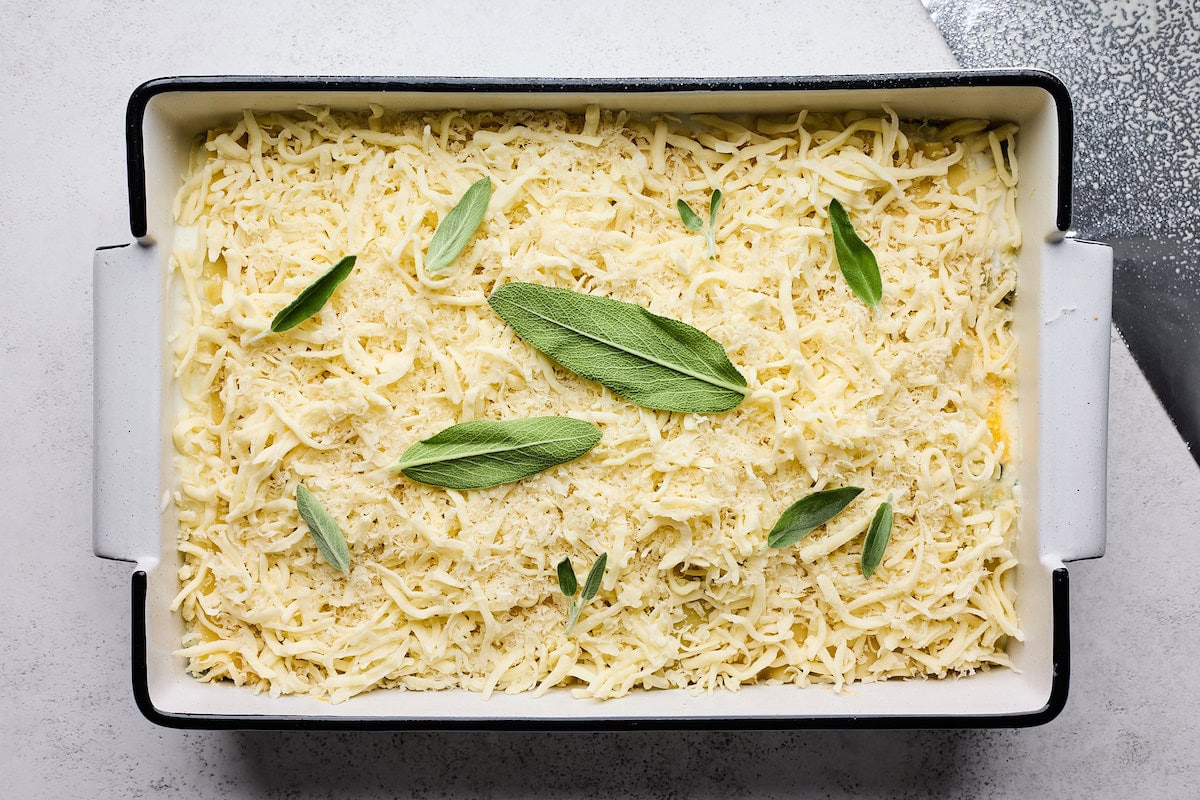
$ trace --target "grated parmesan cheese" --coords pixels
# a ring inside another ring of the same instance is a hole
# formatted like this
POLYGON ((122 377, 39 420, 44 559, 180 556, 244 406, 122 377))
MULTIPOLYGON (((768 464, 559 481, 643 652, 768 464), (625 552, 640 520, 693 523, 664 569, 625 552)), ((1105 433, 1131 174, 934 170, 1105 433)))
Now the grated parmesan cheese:
POLYGON ((736 119, 711 116, 643 118, 591 107, 585 115, 538 112, 351 115, 310 107, 294 114, 245 115, 198 142, 175 206, 180 233, 170 264, 186 295, 182 327, 174 341, 181 406, 175 429, 181 590, 173 603, 187 624, 181 651, 195 677, 340 701, 376 687, 519 692, 566 686, 582 696, 610 699, 640 688, 734 689, 745 683, 832 684, 966 673, 1009 664, 1005 643, 1021 637, 1011 588, 1018 503, 1010 471, 1016 347, 1007 299, 1015 288, 1015 126, 965 120, 942 124, 901 122, 893 112, 736 119), (690 323, 722 342, 752 390, 737 410, 711 416, 649 412, 563 370, 521 342, 485 303, 494 285, 526 280, 614 297, 690 323), (554 414, 574 416, 600 425, 604 438, 589 455, 514 484, 466 493, 424 486, 386 472, 407 446, 456 422, 554 414), (428 275, 421 259, 436 226, 471 183, 487 174, 497 186, 483 226, 448 273, 428 275), (825 209, 836 196, 879 258, 885 294, 877 314, 853 297, 836 265, 825 209), (765 551, 766 534, 784 508, 811 491, 843 484, 867 489, 843 514, 790 549, 765 551), (250 345, 272 316, 333 262, 357 253, 357 268, 318 315, 295 329, 250 345), (354 563, 345 577, 322 561, 294 507, 295 486, 302 479, 343 526, 354 563), (569 638, 553 566, 565 556, 587 565, 602 551, 610 555, 603 586, 569 638), (873 511, 890 493, 895 495, 895 527, 882 563, 870 581, 858 572, 862 541, 873 511), (676 198, 703 208, 713 187, 724 190, 715 261, 677 218, 676 198))

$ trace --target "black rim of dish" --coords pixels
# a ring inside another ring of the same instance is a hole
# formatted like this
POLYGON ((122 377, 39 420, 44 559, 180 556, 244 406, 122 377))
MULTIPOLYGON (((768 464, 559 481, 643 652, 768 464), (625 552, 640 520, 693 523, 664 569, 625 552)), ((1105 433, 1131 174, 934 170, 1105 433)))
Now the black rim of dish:
POLYGON ((228 92, 401 92, 418 93, 455 92, 470 94, 640 93, 773 92, 820 90, 916 89, 954 87, 1032 87, 1044 89, 1055 101, 1059 133, 1059 157, 1057 227, 1062 231, 1069 230, 1071 215, 1073 134, 1073 107, 1067 87, 1053 74, 1037 70, 1002 70, 860 76, 624 79, 607 80, 506 78, 390 77, 216 76, 167 77, 150 80, 135 88, 127 104, 126 119, 127 174, 131 233, 137 239, 147 234, 147 220, 142 123, 147 106, 154 97, 168 93, 228 92))
POLYGON ((1052 677, 1050 694, 1044 706, 1032 712, 992 715, 892 715, 757 717, 663 717, 632 719, 565 719, 529 718, 417 719, 398 717, 362 718, 316 716, 184 714, 162 711, 154 705, 149 688, 146 613, 148 577, 144 570, 135 571, 132 577, 132 645, 133 689, 137 707, 148 720, 163 727, 184 729, 398 731, 624 731, 647 730, 761 730, 1017 728, 1038 726, 1052 721, 1065 707, 1069 684, 1069 591, 1068 570, 1060 567, 1052 572, 1052 677))

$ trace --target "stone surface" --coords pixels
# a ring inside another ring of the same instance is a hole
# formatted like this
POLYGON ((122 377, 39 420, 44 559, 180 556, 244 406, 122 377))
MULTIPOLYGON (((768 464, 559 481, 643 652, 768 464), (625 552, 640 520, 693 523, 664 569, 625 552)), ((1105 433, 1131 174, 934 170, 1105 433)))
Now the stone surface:
POLYGON ((731 13, 719 2, 660 7, 622 0, 594 6, 526 2, 430 4, 364 2, 345 12, 313 0, 284 4, 212 2, 187 6, 116 2, 46 4, 23 0, 0 0, 0 110, 6 157, 0 166, 0 244, 6 279, 0 286, 0 404, 6 423, 0 436, 0 472, 8 501, 1 525, 0 593, 5 651, 0 666, 0 798, 440 797, 1005 797, 1195 797, 1200 791, 1192 750, 1200 732, 1190 678, 1197 656, 1197 588, 1191 544, 1200 514, 1200 474, 1122 344, 1114 342, 1110 458, 1109 552, 1104 560, 1072 566, 1075 675, 1066 713, 1047 727, 1023 731, 569 734, 359 734, 183 732, 154 728, 133 707, 128 674, 128 565, 99 561, 90 555, 91 354, 90 263, 94 246, 128 241, 122 143, 123 103, 136 83, 158 75, 216 73, 568 75, 740 75, 825 72, 849 61, 867 71, 952 63, 919 6, 870 2, 746 3, 731 13), (529 42, 530 27, 549 32, 546 42, 529 42), (836 34, 827 29, 835 7, 841 15, 836 34))

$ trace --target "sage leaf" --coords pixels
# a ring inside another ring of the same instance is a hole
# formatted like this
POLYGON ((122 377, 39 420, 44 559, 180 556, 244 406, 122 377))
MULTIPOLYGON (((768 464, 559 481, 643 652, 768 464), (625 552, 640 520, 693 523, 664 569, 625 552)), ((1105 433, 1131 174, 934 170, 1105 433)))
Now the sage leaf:
POLYGON ((889 499, 880 505, 875 514, 870 525, 864 544, 861 559, 861 570, 864 577, 870 578, 875 570, 881 562, 890 536, 893 520, 893 513, 892 498, 889 494, 889 499))
POLYGON ((599 382, 621 397, 647 408, 679 412, 716 413, 735 408, 748 393, 745 379, 730 361, 723 347, 698 329, 677 320, 658 316, 639 306, 601 297, 527 283, 508 283, 497 288, 487 300, 494 310, 529 344, 581 377, 599 382))
POLYGON ((436 229, 428 247, 425 259, 425 270, 429 273, 435 273, 445 269, 459 256, 482 222, 493 191, 492 183, 489 177, 484 177, 470 186, 460 200, 446 215, 436 229))
POLYGON ((325 304, 339 285, 348 277, 356 262, 356 256, 352 255, 343 258, 306 288, 289 304, 274 317, 268 330, 255 337, 252 341, 257 341, 273 333, 289 330, 316 314, 325 304))
POLYGON ((577 579, 568 556, 557 565, 559 588, 568 599, 568 618, 566 632, 569 636, 578 620, 583 608, 599 591, 607 561, 607 553, 602 553, 594 562, 588 573, 580 600, 576 602, 574 595, 578 587, 577 579))
POLYGON ((677 208, 683 223, 689 229, 695 231, 702 231, 704 227, 703 219, 693 211, 683 199, 677 200, 677 208))
POLYGON ((708 248, 710 260, 715 259, 716 252, 715 243, 715 226, 717 213, 722 199, 722 192, 716 188, 710 197, 708 226, 706 230, 703 219, 682 199, 677 200, 677 209, 684 224, 688 229, 702 233, 705 238, 708 248))
POLYGON ((560 589, 565 596, 569 598, 573 597, 578 588, 576 575, 570 561, 569 557, 565 557, 557 566, 557 572, 560 589))
POLYGON ((851 486, 824 490, 808 495, 791 505, 784 511, 768 534, 768 548, 777 549, 789 546, 799 541, 818 527, 826 523, 839 513, 862 492, 863 488, 851 486))
POLYGON ((296 497, 299 514, 307 525, 320 553, 329 564, 344 573, 348 573, 350 562, 350 553, 343 534, 337 523, 312 493, 302 484, 297 484, 296 497))
POLYGON ((607 553, 602 553, 595 561, 590 569, 585 582, 581 597, 583 604, 594 598, 598 592, 601 584, 607 561, 607 553))
POLYGON ((418 482, 454 489, 479 489, 516 481, 583 455, 599 442, 601 435, 599 428, 587 422, 567 417, 537 417, 510 421, 473 421, 454 425, 408 448, 393 469, 418 482))
POLYGON ((832 226, 836 255, 840 269, 852 291, 865 303, 874 309, 882 298, 882 282, 876 258, 870 249, 856 233, 845 210, 838 200, 832 199, 829 205, 829 216, 832 226))
POLYGON ((716 218, 722 199, 722 193, 720 189, 716 189, 711 195, 709 207, 709 225, 710 229, 715 231, 716 218))

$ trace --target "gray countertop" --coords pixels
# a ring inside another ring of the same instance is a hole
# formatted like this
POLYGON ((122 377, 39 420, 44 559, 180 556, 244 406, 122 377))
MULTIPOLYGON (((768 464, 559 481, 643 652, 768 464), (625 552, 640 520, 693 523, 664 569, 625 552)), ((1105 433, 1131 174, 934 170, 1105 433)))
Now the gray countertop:
MULTIPOLYGON (((1044 728, 1010 731, 561 734, 440 733, 366 734, 184 732, 155 728, 136 712, 129 685, 129 564, 97 561, 90 553, 91 355, 91 250, 129 240, 122 139, 124 102, 137 82, 160 75, 209 73, 616 76, 801 74, 825 71, 824 55, 837 49, 865 72, 951 63, 919 5, 858 0, 786 3, 651 5, 623 0, 592 7, 535 2, 426 4, 362 2, 345 12, 312 0, 277 5, 224 2, 164 8, 138 2, 45 3, 6 0, 0 7, 4 162, 0 238, 7 279, 0 286, 0 408, 5 413, 0 465, 9 500, 0 531, 7 552, 0 565, 6 657, 0 660, 0 796, 16 798, 602 796, 691 797, 791 796, 1072 797, 1200 797, 1194 746, 1200 735, 1191 675, 1200 653, 1196 632, 1199 592, 1190 553, 1200 509, 1200 472, 1121 340, 1113 340, 1109 466, 1109 551, 1103 560, 1071 565, 1073 680, 1065 713, 1044 728), (531 26, 552 34, 533 44, 525 36, 531 26)), ((970 65, 1062 64, 1086 114, 1121 106, 1121 95, 1097 94, 1079 60, 1092 57, 1095 37, 1071 32, 1085 22, 1052 12, 1066 3, 1008 5, 1028 12, 997 40, 977 35, 987 9, 940 0, 931 4, 959 59, 970 65), (1060 36, 1032 36, 1052 24, 1060 36)), ((1142 27, 1158 13, 1151 4, 1109 4, 1105 14, 1131 13, 1142 27)), ((1081 163, 1080 179, 1109 180, 1116 158, 1081 163)), ((1155 123, 1182 143, 1195 137, 1169 112, 1155 123)), ((1118 198, 1103 213, 1118 221, 1142 206, 1118 198)), ((1086 187, 1077 202, 1079 223, 1090 222, 1086 187)))

